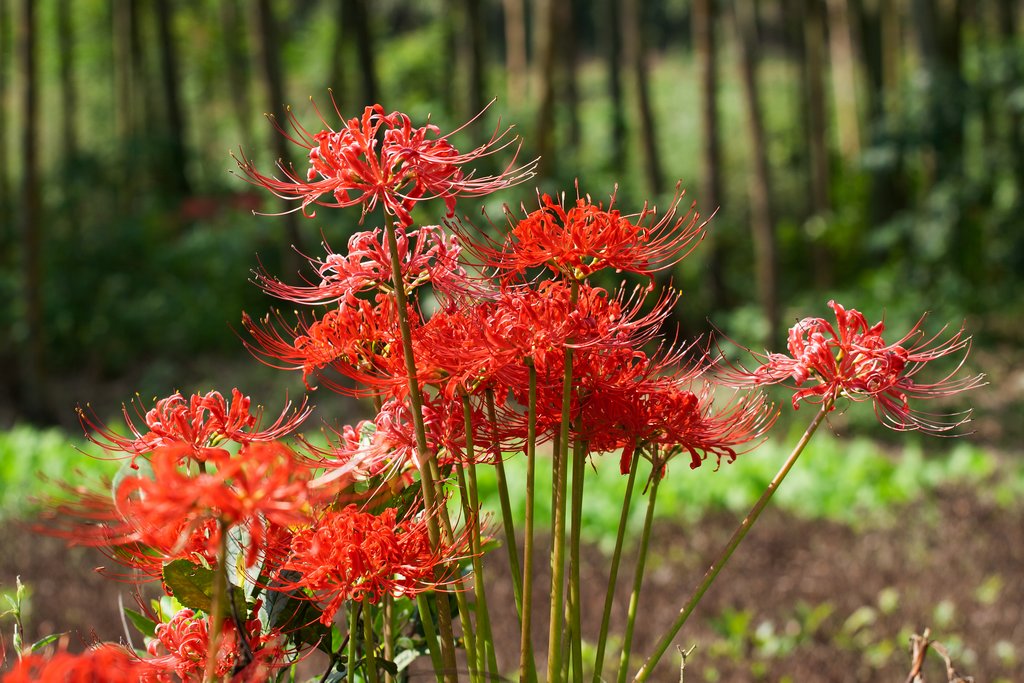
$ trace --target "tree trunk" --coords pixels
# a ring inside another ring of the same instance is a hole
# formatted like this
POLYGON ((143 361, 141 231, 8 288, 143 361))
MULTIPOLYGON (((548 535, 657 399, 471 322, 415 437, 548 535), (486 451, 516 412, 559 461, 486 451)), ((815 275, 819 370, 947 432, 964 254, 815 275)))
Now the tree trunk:
MULTIPOLYGON (((279 38, 276 34, 276 25, 270 0, 258 0, 256 4, 257 33, 256 37, 268 100, 268 111, 274 115, 283 109, 285 97, 278 52, 279 38)), ((302 251, 302 242, 300 238, 296 215, 290 211, 283 215, 287 237, 291 242, 293 249, 285 252, 284 263, 287 270, 298 269, 299 260, 295 250, 302 251)), ((283 135, 275 134, 273 138, 274 152, 283 168, 291 165, 289 144, 283 135)))
POLYGON ((371 24, 369 12, 370 6, 366 0, 341 0, 344 4, 344 12, 348 20, 343 26, 346 39, 355 42, 360 75, 360 94, 363 106, 379 103, 380 91, 376 65, 374 38, 371 29, 371 24))
POLYGON ((135 82, 132 40, 134 17, 134 0, 112 0, 114 90, 114 101, 116 105, 116 126, 119 139, 126 144, 135 134, 135 82))
POLYGON ((245 32, 238 29, 245 24, 237 0, 222 0, 217 3, 220 12, 221 39, 227 71, 229 94, 242 139, 248 144, 253 143, 253 115, 249 61, 249 56, 245 40, 245 32))
MULTIPOLYGON (((825 93, 825 39, 823 9, 820 0, 806 0, 803 22, 805 41, 804 77, 807 96, 807 146, 809 158, 809 183, 812 220, 821 226, 830 210, 830 174, 827 135, 827 109, 825 93)), ((831 272, 831 258, 822 240, 823 234, 812 234, 811 258, 815 283, 820 290, 830 286, 831 272)))
POLYGON ((778 297, 777 248, 775 236, 771 200, 771 184, 764 124, 760 104, 759 87, 757 79, 755 55, 757 51, 753 8, 748 2, 739 2, 734 5, 733 16, 737 38, 737 46, 744 98, 748 114, 747 118, 751 163, 750 190, 752 239, 755 252, 756 281, 761 305, 768 324, 768 345, 772 346, 781 341, 778 297))
POLYGON ((574 28, 577 24, 576 20, 579 14, 576 0, 559 0, 558 4, 561 54, 559 60, 563 67, 565 99, 568 125, 568 142, 573 152, 577 152, 581 139, 581 127, 579 111, 578 66, 578 48, 576 40, 576 32, 574 28))
POLYGON ((619 28, 621 24, 621 13, 620 0, 602 0, 603 20, 597 21, 604 49, 605 62, 608 75, 608 89, 611 129, 611 170, 618 175, 625 172, 627 149, 627 129, 623 101, 623 91, 621 67, 622 53, 622 38, 619 28))
POLYGON ((506 50, 507 106, 514 107, 519 106, 527 98, 528 66, 526 47, 525 0, 503 0, 504 22, 506 50))
POLYGON ((71 0, 60 0, 57 12, 57 39, 60 46, 59 55, 60 108, 61 112, 61 139, 62 149, 60 150, 62 165, 66 165, 75 159, 78 153, 78 137, 76 121, 78 110, 76 85, 74 75, 74 27, 72 21, 74 6, 71 0))
POLYGON ((174 10, 171 0, 155 0, 157 31, 162 73, 164 102, 169 130, 168 143, 168 156, 164 180, 160 186, 179 198, 190 194, 190 186, 187 175, 187 154, 186 147, 187 129, 180 95, 178 73, 179 56, 176 49, 173 33, 174 10))
MULTIPOLYGON (((1018 107, 1013 107, 1007 114, 1008 124, 1011 167, 1016 179, 1018 188, 1024 181, 1024 140, 1021 133, 1021 115, 1018 107)), ((1003 48, 1007 54, 1011 54, 1015 43, 1017 22, 1013 0, 999 0, 997 8, 997 15, 1003 48)), ((1020 79, 1020 70, 1016 60, 1010 59, 1007 63, 1010 73, 1007 83, 1007 87, 1000 95, 1004 102, 1010 99, 1012 91, 1019 87, 1020 79)))
MULTIPOLYGON (((9 215, 10 185, 10 179, 8 161, 8 127, 9 123, 8 114, 9 110, 8 93, 9 85, 7 79, 10 46, 8 41, 9 27, 9 20, 8 3, 0 1, 0 212, 4 215, 9 215)), ((3 221, 0 230, 0 263, 7 264, 6 254, 8 245, 14 244, 13 228, 8 221, 3 221), (8 230, 12 231, 9 235, 8 230)))
MULTIPOLYGON (((901 51, 901 21, 898 5, 882 0, 861 0, 859 13, 862 39, 861 53, 867 78, 867 108, 870 124, 869 128, 875 135, 885 130, 888 118, 898 116, 895 106, 899 99, 892 97, 899 87, 901 51)), ((884 165, 876 164, 872 167, 869 216, 870 224, 881 225, 907 205, 903 167, 903 153, 897 146, 891 145, 896 151, 891 162, 884 165)))
POLYGON ((561 0, 534 0, 536 22, 535 35, 536 45, 535 76, 534 80, 539 98, 537 113, 533 137, 539 157, 538 174, 542 177, 549 177, 554 167, 554 117, 556 42, 558 31, 558 16, 557 5, 561 0))
POLYGON ((35 0, 22 0, 18 27, 18 71, 21 75, 20 101, 21 113, 21 149, 22 173, 19 205, 21 209, 20 236, 22 247, 22 293, 27 334, 22 346, 21 379, 21 394, 26 414, 33 420, 47 419, 46 393, 45 344, 43 317, 42 235, 43 227, 39 177, 38 89, 35 0))
MULTIPOLYGON (((718 73, 715 24, 717 14, 714 0, 694 0, 692 8, 692 33, 700 87, 701 140, 700 175, 701 186, 699 201, 709 215, 718 208, 722 199, 721 186, 721 152, 719 139, 717 98, 718 86, 718 73)), ((705 241, 708 260, 704 281, 711 310, 718 311, 724 308, 725 296, 724 254, 713 226, 705 241)))
MULTIPOLYGON (((473 116, 483 110, 487 103, 485 95, 485 68, 483 44, 485 40, 485 29, 483 23, 481 0, 463 0, 463 12, 465 19, 466 34, 461 44, 465 46, 465 53, 463 62, 467 67, 468 84, 467 82, 468 110, 469 116, 473 116)), ((483 134, 483 127, 473 126, 474 135, 478 137, 483 134)))
POLYGON ((646 48, 642 23, 643 13, 643 0, 624 0, 623 13, 623 27, 626 57, 633 75, 640 137, 643 151, 643 168, 649 191, 653 195, 661 194, 665 187, 659 153, 654 116, 649 90, 646 48))
POLYGON ((845 159, 852 160, 859 156, 861 148, 861 140, 858 97, 858 89, 853 44, 853 36, 856 32, 847 0, 828 0, 827 4, 829 21, 829 43, 836 122, 839 139, 839 148, 845 159))

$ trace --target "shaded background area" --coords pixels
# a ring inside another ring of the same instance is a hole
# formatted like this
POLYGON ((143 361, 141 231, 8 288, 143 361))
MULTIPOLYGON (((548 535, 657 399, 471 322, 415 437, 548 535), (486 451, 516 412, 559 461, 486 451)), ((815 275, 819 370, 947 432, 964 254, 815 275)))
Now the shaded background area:
MULTIPOLYGON (((823 314, 830 296, 902 326, 930 309, 935 323, 965 316, 982 344, 1018 344, 1024 243, 1019 217, 1024 169, 1021 6, 1013 0, 706 0, 563 2, 548 0, 310 1, 299 3, 228 0, 7 1, 0 8, 0 423, 71 421, 74 403, 97 395, 66 389, 121 379, 147 397, 189 387, 183 364, 201 357, 240 357, 241 344, 231 330, 243 309, 259 315, 272 305, 246 279, 258 256, 269 272, 296 279, 292 246, 315 254, 322 234, 341 245, 355 220, 322 211, 317 218, 252 216, 285 208, 232 175, 229 151, 241 148, 268 170, 278 158, 305 168, 300 149, 286 144, 263 115, 285 116, 285 104, 311 129, 322 126, 307 98, 314 96, 328 124, 335 124, 328 87, 346 117, 375 101, 451 130, 497 98, 478 126, 455 140, 469 147, 500 121, 515 124, 524 141, 523 159, 541 155, 540 188, 607 196, 618 183, 618 203, 626 212, 669 200, 679 178, 705 215, 716 212, 708 242, 665 279, 686 292, 676 314, 686 337, 715 325, 754 348, 773 341, 798 317, 823 314)), ((533 202, 531 186, 490 201, 493 216, 503 203, 533 202)))

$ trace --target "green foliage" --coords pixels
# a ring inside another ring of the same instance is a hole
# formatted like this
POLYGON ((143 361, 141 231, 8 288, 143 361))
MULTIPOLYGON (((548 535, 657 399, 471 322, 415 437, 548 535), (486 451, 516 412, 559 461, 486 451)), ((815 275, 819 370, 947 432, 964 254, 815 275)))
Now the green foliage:
MULTIPOLYGON (((1024 485, 1024 468, 1001 462, 994 454, 962 441, 946 452, 926 453, 921 441, 912 439, 898 452, 888 452, 867 438, 847 440, 819 432, 776 494, 772 504, 809 519, 824 519, 855 525, 890 522, 892 514, 901 506, 950 484, 974 486, 997 479, 1005 483, 996 487, 995 500, 1009 502, 1011 494, 997 492, 1024 485)), ((724 463, 716 470, 712 461, 692 472, 682 460, 670 464, 668 475, 660 484, 655 518, 693 523, 712 510, 745 513, 763 491, 788 453, 788 447, 769 441, 754 451, 740 456, 735 463, 724 463)), ((611 551, 627 478, 619 473, 617 453, 599 456, 588 466, 582 531, 585 538, 611 551)), ((515 457, 506 460, 514 519, 524 519, 525 492, 515 483, 525 481, 525 458, 515 457)), ((482 470, 479 476, 482 502, 488 509, 497 510, 497 488, 490 471, 482 470)), ((635 496, 629 532, 635 537, 642 524, 646 496, 635 496)), ((546 458, 538 462, 536 483, 538 491, 550 491, 550 461, 546 458)), ((550 521, 550 496, 539 495, 537 499, 536 522, 541 528, 550 521)), ((798 434, 782 441, 794 444, 798 434)), ((645 474, 642 464, 638 490, 645 474)))
POLYGON ((39 430, 26 426, 19 426, 5 432, 0 432, 0 519, 29 515, 40 499, 60 495, 63 490, 59 482, 95 482, 103 476, 113 476, 121 463, 96 457, 98 449, 86 447, 84 443, 72 443, 64 433, 57 429, 39 430), (82 450, 95 454, 89 456, 82 450))

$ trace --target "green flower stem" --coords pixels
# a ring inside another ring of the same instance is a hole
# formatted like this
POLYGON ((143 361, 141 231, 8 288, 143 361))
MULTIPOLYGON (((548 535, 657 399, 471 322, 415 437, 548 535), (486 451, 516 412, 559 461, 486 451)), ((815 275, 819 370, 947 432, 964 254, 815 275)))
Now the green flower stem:
POLYGON ((420 592, 416 597, 417 606, 424 632, 424 636, 428 647, 428 651, 437 682, 441 683, 443 679, 442 674, 444 666, 438 643, 438 637, 435 629, 429 600, 426 594, 420 592))
POLYGON ((222 520, 218 520, 218 527, 220 536, 216 564, 212 581, 210 613, 208 614, 209 636, 206 665, 204 671, 204 682, 209 683, 216 681, 216 673, 221 634, 224 618, 222 614, 227 583, 228 525, 222 520))
MULTIPOLYGON (((549 624, 548 679, 552 682, 560 680, 562 665, 562 649, 564 597, 564 569, 567 481, 569 436, 571 413, 573 349, 567 345, 564 352, 563 390, 558 452, 553 461, 554 486, 553 491, 554 504, 553 509, 551 565, 551 604, 549 624)), ((572 280, 570 303, 574 306, 578 299, 579 285, 578 280, 572 280)))
POLYGON ((635 682, 647 680, 660 659, 733 553, 762 512, 781 483, 793 466, 832 407, 833 401, 826 401, 814 418, 789 456, 764 492, 735 532, 719 557, 708 570, 703 580, 670 628, 666 632, 655 649, 633 679, 635 682))
POLYGON ((365 655, 365 669, 367 676, 367 683, 378 683, 379 680, 378 675, 375 651, 373 621, 372 611, 367 604, 363 610, 362 620, 363 626, 363 643, 365 655))
MULTIPOLYGON (((465 646, 470 679, 474 681, 479 680, 479 671, 483 669, 482 658, 482 651, 478 653, 476 635, 470 615, 470 609, 461 590, 456 595, 463 598, 459 602, 459 616, 463 631, 463 639, 465 646), (479 662, 477 656, 481 657, 479 662)), ((460 501, 466 525, 472 530, 476 525, 474 516, 470 508, 470 502, 466 476, 462 465, 456 465, 455 469, 460 501)), ((471 530, 470 544, 475 554, 477 550, 473 546, 473 538, 476 534, 471 530)), ((479 600, 475 606, 474 614, 480 607, 479 600)), ((474 571, 475 573, 476 562, 474 557, 474 571)), ((477 622, 479 625, 479 614, 477 614, 477 622)), ((479 580, 475 580, 475 584, 481 583, 479 580)))
MULTIPOLYGON (((393 621, 394 599, 390 593, 384 594, 382 611, 383 619, 383 644, 384 656, 386 660, 393 662, 395 657, 394 646, 394 625, 393 621)), ((386 683, 393 683, 393 677, 389 672, 385 672, 384 679, 386 683)))
POLYGON ((582 506, 584 485, 586 446, 577 438, 573 444, 570 546, 569 615, 569 628, 573 677, 575 681, 583 681, 581 618, 580 571, 580 536, 582 520, 582 506))
MULTIPOLYGON (((422 408, 422 401, 415 363, 411 332, 407 311, 407 302, 394 223, 385 220, 385 229, 392 269, 392 283, 396 299, 397 316, 401 335, 417 446, 416 451, 422 493, 424 501, 429 541, 434 550, 441 548, 441 538, 438 517, 447 511, 444 505, 438 506, 433 471, 436 467, 436 459, 428 448, 422 408)), ((458 681, 451 614, 447 599, 438 600, 438 621, 445 675, 445 681, 458 681)), ((439 566, 437 574, 440 580, 442 570, 439 566)))
POLYGON ((497 675, 498 670, 486 596, 483 563, 483 551, 479 519, 480 511, 475 462, 474 431, 470 398, 467 393, 462 393, 462 400, 466 446, 464 467, 468 476, 468 490, 463 496, 466 522, 470 529, 470 537, 474 577, 475 613, 478 638, 476 644, 479 671, 497 675))
POLYGON ((517 614, 521 616, 522 610, 522 597, 521 572, 515 536, 514 521, 509 494, 508 483, 503 461, 504 457, 500 446, 494 396, 493 389, 487 389, 485 393, 487 416, 492 432, 492 444, 496 478, 498 487, 503 529, 508 557, 509 565, 513 583, 513 591, 517 614))
POLYGON ((629 515, 631 499, 635 484, 640 456, 640 448, 634 448, 625 492, 622 505, 615 544, 610 563, 610 568, 603 613, 597 644, 597 650, 594 667, 593 683, 602 683, 601 675, 603 668, 610 618, 616 590, 617 578, 629 515))
POLYGON ((649 542, 658 487, 661 480, 662 470, 664 463, 658 457, 654 457, 652 466, 651 481, 647 509, 637 559, 633 584, 628 611, 618 675, 617 679, 618 683, 624 683, 628 671, 631 647, 635 621, 648 551, 649 542))
POLYGON ((533 561, 535 485, 537 425, 537 372, 532 357, 528 357, 524 360, 529 372, 528 419, 526 451, 525 455, 527 460, 525 517, 524 530, 524 558, 523 565, 520 662, 520 680, 532 683, 537 680, 536 669, 533 655, 531 631, 532 625, 533 561))
POLYGON ((362 603, 352 600, 350 606, 348 629, 348 649, 346 667, 346 675, 349 680, 354 680, 355 663, 358 661, 359 621, 362 603))

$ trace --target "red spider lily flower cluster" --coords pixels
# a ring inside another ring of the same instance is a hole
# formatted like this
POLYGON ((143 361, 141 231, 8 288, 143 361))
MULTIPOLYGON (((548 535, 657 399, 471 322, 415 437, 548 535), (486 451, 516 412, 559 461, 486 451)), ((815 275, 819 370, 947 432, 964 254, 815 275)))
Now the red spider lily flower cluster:
POLYGON ((328 626, 344 602, 349 600, 377 603, 384 595, 411 596, 437 587, 445 575, 437 573, 467 551, 465 536, 436 550, 431 548, 423 518, 398 520, 396 508, 390 507, 375 515, 351 505, 337 511, 330 511, 310 526, 295 533, 292 537, 290 550, 280 567, 280 590, 306 590, 325 604, 319 620, 328 626), (288 580, 289 575, 300 575, 300 579, 288 580))
POLYGON ((249 538, 245 565, 252 566, 284 529, 307 522, 311 499, 308 483, 313 475, 305 461, 279 442, 244 444, 236 454, 223 449, 207 449, 200 469, 189 457, 192 453, 186 445, 159 447, 147 456, 148 469, 120 479, 114 487, 113 500, 96 496, 79 496, 76 502, 56 508, 64 523, 73 525, 66 535, 76 543, 108 548, 113 559, 157 577, 164 563, 178 559, 214 565, 224 528, 234 527, 246 530, 249 538))
MULTIPOLYGON (((652 276, 654 272, 674 265, 689 253, 703 237, 705 226, 692 204, 688 213, 681 216, 676 212, 684 194, 679 188, 668 209, 659 219, 655 208, 645 206, 636 216, 626 216, 614 208, 615 198, 613 193, 607 209, 587 196, 578 198, 574 206, 566 207, 564 194, 558 202, 547 194, 540 196, 541 207, 520 220, 508 214, 510 229, 502 245, 473 242, 470 247, 483 261, 511 279, 518 278, 530 268, 546 267, 567 277, 581 279, 607 268, 652 276)), ((463 236, 468 234, 464 227, 458 226, 463 236)))
MULTIPOLYGON (((146 649, 151 658, 143 660, 152 673, 152 681, 172 681, 171 675, 184 682, 202 680, 209 655, 209 617, 197 615, 193 609, 179 610, 169 621, 156 625, 154 637, 150 639, 146 649)), ((282 635, 275 631, 264 633, 260 619, 250 619, 244 626, 243 635, 232 620, 226 621, 220 636, 214 671, 219 680, 231 674, 231 681, 258 681, 269 680, 269 674, 285 654, 280 645, 282 635)))
POLYGON ((103 644, 78 654, 61 651, 51 655, 36 653, 25 656, 1 679, 4 683, 94 683, 99 680, 108 683, 138 683, 149 679, 152 672, 147 664, 125 648, 111 644, 103 644))
POLYGON ((516 138, 508 138, 510 129, 495 132, 486 144, 461 154, 434 124, 414 128, 408 116, 400 112, 386 113, 381 105, 365 107, 362 116, 344 121, 340 130, 333 130, 321 115, 324 130, 312 134, 291 115, 290 122, 294 135, 277 126, 278 130, 292 142, 308 151, 309 166, 304 177, 279 164, 284 179, 263 175, 245 155, 237 163, 251 182, 266 188, 279 197, 298 200, 304 214, 314 216, 309 206, 342 207, 360 206, 364 216, 380 205, 404 227, 412 224, 411 211, 416 202, 439 198, 445 202, 449 215, 454 212, 456 197, 486 195, 533 176, 533 163, 521 168, 515 168, 515 154, 502 173, 494 176, 477 177, 462 170, 463 166, 515 144, 516 138))
POLYGON ((207 453, 215 453, 226 440, 241 444, 272 441, 292 432, 311 413, 305 402, 289 414, 290 402, 272 425, 261 429, 262 409, 253 412, 250 398, 235 387, 229 403, 217 390, 204 394, 193 394, 187 401, 179 392, 157 401, 155 407, 145 413, 142 419, 147 429, 138 428, 133 421, 126 406, 123 410, 126 425, 133 436, 125 437, 106 427, 79 408, 79 416, 88 438, 108 451, 120 451, 137 456, 161 447, 187 447, 191 456, 200 461, 205 460, 207 453))
MULTIPOLYGON (((340 254, 324 239, 325 257, 306 257, 310 275, 295 285, 259 270, 255 282, 272 297, 306 308, 292 318, 279 312, 243 320, 247 349, 269 366, 300 372, 306 386, 374 400, 375 417, 283 444, 312 411, 304 401, 266 426, 242 392, 169 396, 135 418, 125 410, 126 436, 79 412, 90 439, 110 451, 132 456, 107 498, 87 493, 55 512, 84 523, 66 534, 79 543, 95 545, 146 577, 159 578, 173 599, 161 622, 151 615, 147 659, 114 647, 72 661, 63 655, 27 665, 45 681, 104 662, 137 673, 136 680, 265 680, 310 647, 332 651, 326 678, 372 666, 376 623, 385 623, 385 639, 404 632, 388 615, 398 602, 435 590, 441 656, 454 664, 452 625, 443 623, 450 592, 462 601, 466 565, 478 563, 486 539, 476 494, 476 466, 501 468, 509 452, 533 453, 544 442, 556 446, 551 595, 560 590, 567 504, 568 453, 572 449, 572 530, 579 531, 587 457, 616 451, 632 488, 641 456, 651 462, 650 481, 660 481, 674 457, 694 468, 732 462, 762 437, 777 415, 757 386, 791 379, 798 386, 792 405, 808 400, 832 407, 839 396, 872 401, 881 420, 896 428, 942 432, 953 425, 910 408, 910 400, 948 395, 979 385, 981 377, 920 384, 913 379, 923 364, 967 349, 962 330, 944 342, 918 339, 916 329, 893 345, 882 341, 883 325, 831 302, 837 322, 806 318, 790 331, 789 355, 770 354, 759 369, 715 375, 706 351, 664 338, 663 331, 681 294, 672 287, 652 297, 654 273, 677 265, 701 240, 706 228, 693 204, 683 213, 679 189, 663 214, 646 204, 634 214, 621 212, 613 195, 606 206, 578 192, 574 204, 542 194, 539 208, 520 218, 506 211, 510 229, 501 241, 456 220, 441 226, 413 226, 415 203, 440 198, 451 217, 457 197, 484 195, 531 177, 532 165, 516 169, 514 158, 498 176, 476 177, 465 165, 514 144, 506 130, 465 154, 433 125, 415 127, 407 115, 375 105, 340 126, 311 133, 291 116, 292 133, 278 130, 309 153, 305 174, 279 165, 283 178, 264 175, 244 155, 238 163, 249 181, 291 201, 309 218, 317 206, 381 210, 384 227, 355 233, 340 254), (647 287, 598 280, 601 270, 646 276, 647 287), (336 647, 341 612, 349 618, 348 648, 336 647), (462 518, 452 522, 447 503, 458 495, 462 518), (720 390, 731 378, 741 384, 724 400, 720 390)), ((467 651, 480 615, 466 616, 471 607, 459 602, 467 651)), ((433 610, 421 599, 425 632, 433 610)))
POLYGON ((834 405, 837 398, 844 397, 854 401, 871 401, 881 424, 898 431, 916 430, 933 433, 946 432, 967 422, 970 414, 940 415, 919 411, 911 406, 911 401, 948 397, 983 384, 983 375, 958 377, 971 342, 962 328, 943 341, 937 336, 926 339, 920 329, 921 321, 897 342, 887 343, 883 340, 884 322, 869 325, 864 315, 853 309, 847 309, 834 301, 828 301, 836 317, 835 324, 821 318, 805 318, 791 328, 788 337, 789 355, 774 353, 767 354, 764 364, 750 372, 737 375, 757 384, 769 384, 792 380, 797 388, 792 399, 794 409, 803 401, 834 405), (960 353, 964 354, 954 369, 936 382, 920 383, 915 377, 929 362, 960 353))

